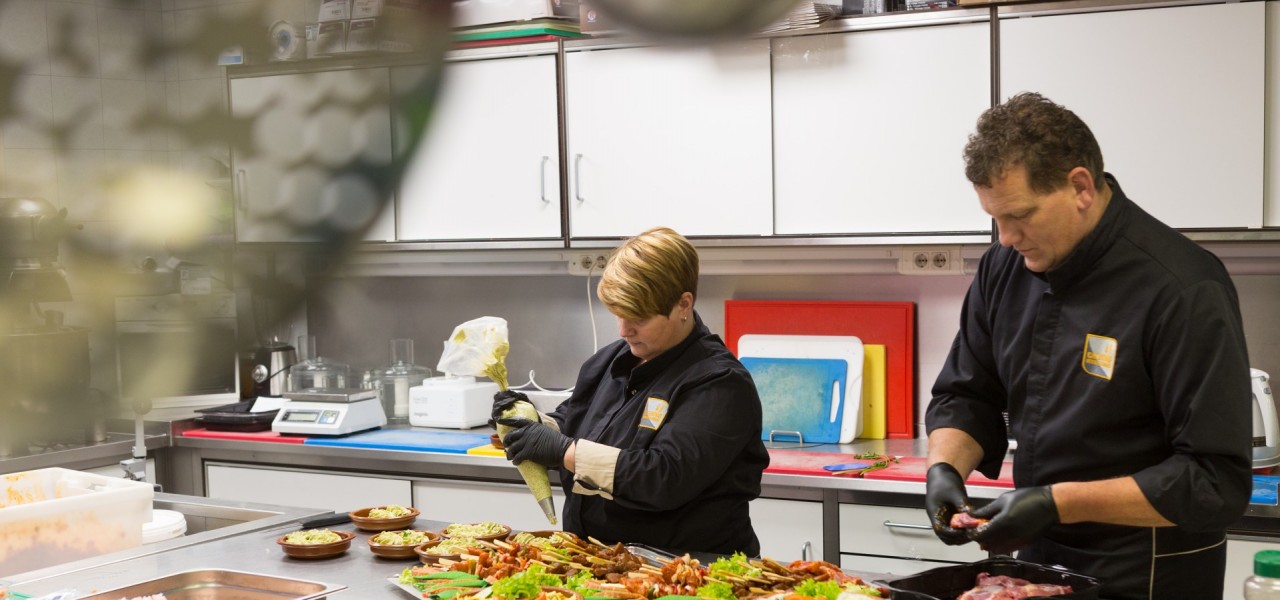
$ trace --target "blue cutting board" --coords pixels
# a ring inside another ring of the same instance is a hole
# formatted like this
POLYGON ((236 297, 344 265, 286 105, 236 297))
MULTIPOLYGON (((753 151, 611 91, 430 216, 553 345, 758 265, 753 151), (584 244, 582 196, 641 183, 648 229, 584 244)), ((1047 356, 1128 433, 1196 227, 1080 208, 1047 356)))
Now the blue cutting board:
POLYGON ((335 438, 307 438, 305 445, 378 449, 435 452, 465 454, 470 448, 489 443, 489 433, 441 432, 398 429, 382 429, 335 438))
POLYGON ((805 443, 839 443, 842 428, 848 361, 839 359, 742 357, 741 361, 751 374, 760 397, 762 406, 762 439, 769 440, 771 432, 775 433, 774 441, 794 441, 796 436, 780 432, 801 432, 805 443))
POLYGON ((1257 475, 1253 475, 1253 488, 1251 498, 1251 503, 1274 506, 1278 505, 1278 488, 1280 488, 1280 477, 1275 476, 1257 475))

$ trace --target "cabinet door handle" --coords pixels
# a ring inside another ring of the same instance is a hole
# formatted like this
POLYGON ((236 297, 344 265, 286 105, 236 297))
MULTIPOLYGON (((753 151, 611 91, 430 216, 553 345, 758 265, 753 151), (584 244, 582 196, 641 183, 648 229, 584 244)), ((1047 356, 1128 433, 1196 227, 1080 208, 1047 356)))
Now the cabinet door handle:
POLYGON ((884 527, 889 528, 907 529, 916 530, 932 530, 932 526, 927 525, 900 523, 885 520, 883 523, 884 527))
POLYGON ((550 203, 550 201, 547 197, 546 192, 546 167, 550 160, 548 156, 541 156, 540 173, 540 194, 541 200, 545 203, 550 203))
POLYGON ((581 191, 581 162, 584 154, 576 154, 574 161, 574 169, 575 173, 574 177, 575 197, 578 202, 583 202, 584 200, 581 191))
POLYGON ((235 173, 234 183, 234 192, 237 196, 237 204, 241 212, 247 213, 246 202, 247 189, 246 180, 246 173, 245 169, 237 169, 235 173))
POLYGON ((801 553, 801 560, 806 561, 811 561, 811 555, 812 547, 810 541, 805 541, 802 546, 801 553))

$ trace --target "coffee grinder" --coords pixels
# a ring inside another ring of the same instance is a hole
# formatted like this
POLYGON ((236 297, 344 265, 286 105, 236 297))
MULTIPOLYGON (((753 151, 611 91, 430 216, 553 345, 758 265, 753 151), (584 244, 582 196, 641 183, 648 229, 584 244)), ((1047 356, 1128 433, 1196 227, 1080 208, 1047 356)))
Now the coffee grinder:
POLYGON ((64 325, 61 311, 42 309, 41 303, 72 300, 64 269, 58 261, 58 246, 69 230, 66 209, 59 210, 46 200, 31 198, 0 198, 0 381, 5 381, 0 399, 0 458, 27 454, 32 444, 57 442, 79 444, 97 441, 94 420, 102 417, 103 406, 88 406, 90 371, 88 329, 64 325))
POLYGON ((298 362, 297 349, 289 343, 291 327, 278 311, 279 303, 273 298, 268 290, 254 290, 254 319, 259 343, 253 354, 253 364, 250 368, 250 375, 253 381, 254 403, 250 411, 259 412, 279 409, 286 401, 283 396, 288 389, 289 368, 298 362))

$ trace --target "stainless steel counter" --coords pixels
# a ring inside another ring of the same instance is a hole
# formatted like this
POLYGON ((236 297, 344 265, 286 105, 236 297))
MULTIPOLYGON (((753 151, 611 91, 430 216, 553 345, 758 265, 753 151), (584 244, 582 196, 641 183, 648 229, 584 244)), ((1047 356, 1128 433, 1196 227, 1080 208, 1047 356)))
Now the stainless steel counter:
MULTIPOLYGON (((56 575, 35 580, 19 580, 13 591, 36 596, 72 587, 83 593, 91 590, 102 591, 195 569, 225 569, 345 585, 349 588, 341 597, 360 598, 408 597, 386 579, 415 564, 412 560, 392 561, 373 556, 367 545, 368 533, 358 532, 349 551, 338 557, 318 560, 300 560, 287 557, 275 542, 277 538, 297 528, 297 523, 291 522, 198 544, 175 547, 162 552, 144 555, 63 575, 56 575)), ((350 524, 329 527, 339 531, 356 531, 350 524)))
POLYGON ((153 505, 154 509, 178 511, 187 519, 187 532, 184 536, 105 555, 57 565, 43 569, 6 577, 6 581, 20 584, 15 591, 22 591, 28 587, 52 591, 72 585, 81 591, 109 589, 95 583, 91 586, 81 581, 96 581, 97 576, 88 573, 123 573, 133 578, 138 562, 193 547, 212 548, 214 543, 264 531, 289 530, 296 527, 299 522, 331 511, 229 501, 162 493, 156 493, 153 505))
MULTIPOLYGON (((0 474, 19 472, 52 467, 60 467, 72 469, 85 469, 110 465, 131 457, 135 438, 132 433, 107 433, 107 439, 101 442, 91 442, 83 444, 59 445, 35 449, 31 454, 0 459, 0 474)), ((170 446, 169 433, 149 428, 144 438, 149 453, 170 446)))

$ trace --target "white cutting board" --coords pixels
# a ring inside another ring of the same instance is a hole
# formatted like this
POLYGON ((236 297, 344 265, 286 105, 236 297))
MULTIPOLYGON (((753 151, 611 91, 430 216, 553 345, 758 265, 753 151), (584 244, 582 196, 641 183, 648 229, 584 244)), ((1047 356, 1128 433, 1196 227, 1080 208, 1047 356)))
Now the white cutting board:
POLYGON ((786 358, 843 359, 850 366, 846 375, 846 390, 844 395, 843 418, 839 443, 850 443, 861 434, 863 345, 859 337, 852 336, 773 335, 763 334, 747 334, 740 337, 738 343, 738 357, 786 358))

